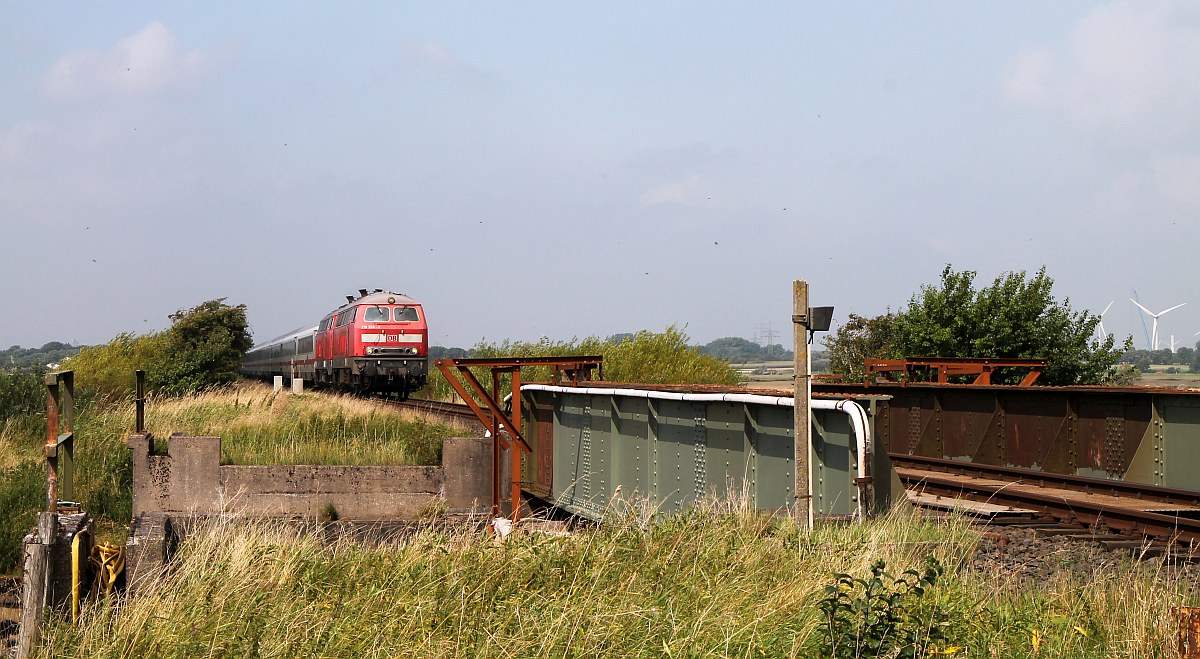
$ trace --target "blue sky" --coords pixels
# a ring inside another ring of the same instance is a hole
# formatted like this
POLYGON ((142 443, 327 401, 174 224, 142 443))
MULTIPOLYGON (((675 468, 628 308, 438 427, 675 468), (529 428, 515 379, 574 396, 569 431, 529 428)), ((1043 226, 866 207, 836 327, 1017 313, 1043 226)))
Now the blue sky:
POLYGON ((1105 328, 1145 344, 1131 291, 1153 310, 1189 303, 1160 320, 1160 344, 1192 345, 1200 328, 1200 216, 1200 5, 1188 2, 933 2, 843 6, 827 3, 95 3, 64 5, 4 2, 0 38, 0 300, 0 344, 31 346, 54 340, 100 343, 119 333, 163 329, 169 313, 219 296, 246 305, 257 340, 315 321, 359 287, 404 291, 426 304, 435 344, 470 346, 479 340, 569 338, 680 325, 698 343, 729 335, 751 337, 765 323, 789 341, 792 279, 809 280, 814 302, 866 315, 898 307, 949 263, 989 281, 1002 271, 1048 269, 1058 296, 1097 313, 1114 300, 1105 328))

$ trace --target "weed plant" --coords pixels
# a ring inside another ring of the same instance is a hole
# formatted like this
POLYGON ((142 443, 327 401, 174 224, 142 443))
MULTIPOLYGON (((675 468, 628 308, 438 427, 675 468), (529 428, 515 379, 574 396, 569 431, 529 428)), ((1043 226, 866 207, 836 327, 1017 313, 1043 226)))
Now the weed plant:
MULTIPOLYGON (((918 605, 936 616, 943 639, 923 646, 923 656, 1008 657, 1143 657, 1174 656, 1167 607, 1189 603, 1191 582, 1162 563, 1131 563, 1084 583, 1073 576, 1025 587, 963 566, 975 545, 974 531, 961 523, 938 525, 898 514, 858 526, 824 525, 810 531, 739 505, 713 505, 663 519, 636 507, 614 514, 603 524, 563 536, 515 533, 502 540, 481 533, 430 529, 392 546, 369 546, 344 540, 329 548, 319 538, 272 525, 235 520, 216 522, 187 539, 171 569, 116 610, 106 605, 90 605, 78 627, 56 620, 49 628, 39 656, 100 657, 150 656, 469 657, 828 657, 821 603, 841 573, 870 580, 880 560, 899 573, 912 569, 927 578, 927 555, 946 567, 933 588, 928 578, 918 605)), ((914 602, 899 598, 892 612, 916 611, 914 602)), ((839 656, 895 656, 859 653, 839 656)))

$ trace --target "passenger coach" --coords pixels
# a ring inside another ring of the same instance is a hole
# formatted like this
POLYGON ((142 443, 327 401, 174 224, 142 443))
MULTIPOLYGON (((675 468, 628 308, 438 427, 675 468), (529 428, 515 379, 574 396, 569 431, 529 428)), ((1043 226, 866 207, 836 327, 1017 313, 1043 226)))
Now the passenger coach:
POLYGON ((243 374, 266 379, 281 375, 288 381, 298 378, 320 385, 361 392, 386 393, 405 397, 426 383, 428 363, 428 334, 426 320, 421 305, 407 295, 379 290, 368 294, 364 288, 358 297, 347 296, 348 302, 324 317, 317 326, 300 329, 253 348, 247 354, 243 363, 243 374))

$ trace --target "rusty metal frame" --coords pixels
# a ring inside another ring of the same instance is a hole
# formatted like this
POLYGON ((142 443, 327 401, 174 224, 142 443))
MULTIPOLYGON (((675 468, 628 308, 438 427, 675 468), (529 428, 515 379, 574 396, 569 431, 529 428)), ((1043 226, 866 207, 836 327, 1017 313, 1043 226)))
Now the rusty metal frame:
POLYGON ((43 453, 47 460, 47 511, 54 514, 60 511, 60 499, 69 501, 73 496, 74 452, 74 398, 73 371, 60 371, 46 374, 44 380, 48 392, 47 401, 47 438, 43 453))
POLYGON ((872 359, 864 360, 866 376, 869 382, 872 375, 878 373, 903 372, 902 382, 907 382, 916 371, 924 369, 937 371, 936 383, 947 383, 952 376, 965 375, 972 375, 976 376, 971 385, 992 385, 991 376, 994 370, 1000 368, 1026 368, 1031 369, 1016 386, 1023 387, 1031 386, 1038 378, 1047 364, 1046 360, 1033 359, 979 358, 962 358, 940 357, 933 358, 907 357, 903 359, 872 359))
POLYGON ((603 356, 572 356, 567 357, 542 357, 437 359, 434 363, 449 383, 482 424, 490 430, 493 439, 492 454, 492 472, 491 513, 493 517, 500 517, 502 463, 501 450, 511 450, 511 478, 512 520, 517 521, 520 515, 521 493, 522 453, 531 453, 532 448, 521 432, 521 368, 527 366, 554 366, 553 383, 565 382, 575 385, 580 381, 590 380, 592 370, 598 370, 601 380, 603 356), (502 407, 501 376, 507 373, 511 379, 512 413, 506 414, 502 407), (492 374, 491 391, 486 390, 470 368, 489 368, 492 374), (510 438, 505 440, 501 431, 510 438))

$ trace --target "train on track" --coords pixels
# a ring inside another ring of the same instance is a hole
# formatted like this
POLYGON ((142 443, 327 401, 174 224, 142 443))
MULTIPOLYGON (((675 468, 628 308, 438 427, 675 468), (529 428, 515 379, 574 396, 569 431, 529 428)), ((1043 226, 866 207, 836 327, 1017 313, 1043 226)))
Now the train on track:
POLYGON ((314 385, 362 393, 395 395, 404 398, 426 384, 428 369, 428 329, 422 305, 404 294, 375 289, 372 293, 360 288, 358 297, 349 294, 346 303, 330 312, 314 326, 307 326, 251 348, 242 362, 243 375, 268 380, 280 375, 286 382, 301 379, 314 385))

